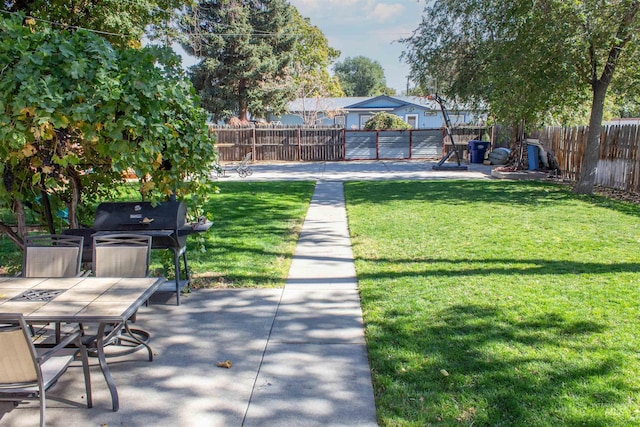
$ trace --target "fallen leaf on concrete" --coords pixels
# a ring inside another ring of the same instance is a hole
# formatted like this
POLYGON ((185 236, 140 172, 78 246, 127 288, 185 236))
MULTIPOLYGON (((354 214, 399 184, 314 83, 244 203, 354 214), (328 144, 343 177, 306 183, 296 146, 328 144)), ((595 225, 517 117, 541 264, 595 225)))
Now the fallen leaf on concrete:
POLYGON ((227 368, 228 369, 232 367, 232 362, 229 360, 227 360, 223 362, 218 362, 216 365, 219 367, 223 368, 227 368))

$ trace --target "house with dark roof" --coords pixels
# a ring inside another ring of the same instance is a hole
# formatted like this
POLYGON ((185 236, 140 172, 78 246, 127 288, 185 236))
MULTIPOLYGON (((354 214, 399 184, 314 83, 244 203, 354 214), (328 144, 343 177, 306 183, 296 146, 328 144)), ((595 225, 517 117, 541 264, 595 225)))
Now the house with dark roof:
MULTIPOLYGON (((392 96, 382 95, 373 97, 310 98, 299 98, 290 102, 286 113, 280 116, 270 115, 268 121, 286 125, 310 125, 339 126, 348 129, 363 129, 365 123, 377 113, 384 112, 397 115, 415 129, 440 128, 444 125, 440 107, 436 102, 425 97, 409 96, 392 96)), ((467 109, 455 109, 446 105, 452 126, 479 125, 485 125, 487 115, 467 109)))

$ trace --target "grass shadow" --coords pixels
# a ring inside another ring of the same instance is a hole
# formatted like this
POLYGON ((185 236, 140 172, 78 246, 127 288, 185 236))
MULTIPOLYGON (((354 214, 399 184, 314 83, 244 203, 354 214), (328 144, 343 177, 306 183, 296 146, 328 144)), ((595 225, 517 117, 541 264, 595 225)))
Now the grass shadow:
POLYGON ((372 366, 378 373, 375 383, 377 398, 390 401, 407 392, 406 383, 411 383, 412 396, 405 396, 406 405, 393 414, 386 414, 387 419, 405 420, 407 424, 421 420, 427 425, 484 425, 535 426, 575 425, 606 426, 617 425, 615 419, 593 414, 586 408, 575 407, 573 411, 562 407, 578 400, 589 405, 614 405, 622 403, 638 389, 619 383, 615 389, 599 386, 606 380, 612 380, 623 362, 610 354, 594 354, 585 342, 585 338, 606 332, 607 326, 595 321, 573 321, 566 319, 561 312, 541 314, 531 318, 511 320, 499 308, 474 304, 456 304, 432 313, 419 329, 406 326, 416 324, 406 318, 417 314, 408 312, 388 313, 384 322, 368 325, 376 331, 374 339, 368 341, 372 360, 395 366, 372 366), (394 343, 410 343, 404 351, 412 354, 411 360, 423 360, 419 364, 380 353, 394 343), (559 348, 567 348, 567 342, 573 345, 565 353, 557 352, 559 348), (588 351, 592 355, 589 359, 579 356, 588 351))
POLYGON ((377 280, 397 278, 435 276, 443 278, 455 277, 484 276, 488 275, 501 276, 544 276, 565 275, 625 273, 640 273, 640 263, 628 262, 591 262, 572 260, 534 259, 500 258, 471 259, 457 258, 446 259, 436 258, 420 258, 408 259, 386 258, 358 258, 358 262, 378 263, 380 267, 373 273, 362 272, 358 274, 359 280, 373 279, 377 280), (403 264, 410 265, 411 269, 397 268, 403 264))

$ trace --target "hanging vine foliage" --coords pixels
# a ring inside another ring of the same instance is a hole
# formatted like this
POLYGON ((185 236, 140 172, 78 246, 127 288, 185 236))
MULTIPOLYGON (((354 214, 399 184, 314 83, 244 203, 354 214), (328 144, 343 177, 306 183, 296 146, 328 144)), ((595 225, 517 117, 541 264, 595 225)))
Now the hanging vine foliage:
MULTIPOLYGON (((21 16, 0 19, 0 85, 0 174, 3 180, 0 190, 0 204, 9 207, 24 205, 36 209, 43 194, 51 197, 54 205, 68 207, 70 226, 77 226, 76 209, 83 199, 92 200, 105 196, 121 182, 126 171, 140 178, 140 193, 146 200, 161 200, 174 194, 179 197, 198 192, 207 177, 215 155, 206 124, 206 112, 199 107, 199 101, 175 54, 166 48, 116 49, 104 39, 88 31, 58 31, 21 16)), ((11 236, 12 231, 3 223, 0 228, 20 245, 21 233, 11 236)))

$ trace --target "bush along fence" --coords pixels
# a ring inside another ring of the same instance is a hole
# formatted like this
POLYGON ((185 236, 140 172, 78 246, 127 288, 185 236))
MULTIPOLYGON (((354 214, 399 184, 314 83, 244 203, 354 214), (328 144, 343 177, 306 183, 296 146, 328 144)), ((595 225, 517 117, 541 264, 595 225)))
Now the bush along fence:
MULTIPOLYGON (((451 149, 449 141, 445 139, 444 129, 384 130, 373 131, 359 130, 351 130, 335 127, 269 127, 211 127, 210 132, 214 135, 221 162, 234 162, 241 161, 247 153, 251 152, 254 161, 330 161, 353 160, 411 159, 439 159, 451 149)), ((454 138, 459 148, 459 154, 463 157, 469 140, 482 139, 488 131, 485 127, 466 127, 453 129, 454 138)))
MULTIPOLYGON (((640 193, 640 132, 637 125, 613 125, 604 127, 600 139, 600 157, 597 168, 596 184, 607 187, 636 193, 640 193)), ((553 151, 557 158, 564 177, 573 181, 577 180, 581 172, 587 141, 588 127, 549 127, 537 132, 533 136, 539 139, 543 145, 553 151)))

